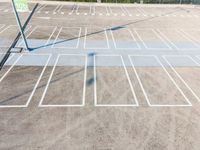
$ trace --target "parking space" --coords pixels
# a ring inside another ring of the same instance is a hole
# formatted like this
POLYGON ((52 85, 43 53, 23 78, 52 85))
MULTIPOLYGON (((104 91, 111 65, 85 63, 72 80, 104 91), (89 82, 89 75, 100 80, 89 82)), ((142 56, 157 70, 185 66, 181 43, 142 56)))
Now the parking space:
POLYGON ((0 80, 1 98, 0 107, 27 107, 30 102, 35 91, 44 71, 45 67, 46 66, 49 59, 49 55, 33 55, 25 54, 19 56, 1 78, 0 80), (29 61, 31 58, 32 62, 29 61), (31 66, 26 66, 28 64, 31 66))
POLYGON ((121 7, 114 7, 110 8, 112 7, 108 7, 110 11, 110 14, 114 16, 120 16, 118 15, 122 16, 125 16, 125 14, 121 7))
POLYGON ((192 29, 188 30, 189 29, 183 29, 185 30, 181 30, 185 35, 193 41, 199 44, 200 44, 200 30, 196 29, 192 29))
POLYGON ((199 82, 198 76, 200 72, 200 64, 191 57, 186 55, 187 56, 170 55, 172 56, 164 56, 164 58, 168 64, 175 73, 181 80, 190 91, 195 97, 199 102, 200 100, 200 94, 199 87, 198 89, 200 83, 199 82))
POLYGON ((86 85, 87 61, 87 57, 83 55, 59 55, 57 58, 49 78, 48 83, 47 83, 41 100, 39 106, 42 107, 80 107, 85 105, 85 89, 86 85))
POLYGON ((158 30, 157 30, 167 41, 168 42, 172 45, 177 49, 181 49, 179 50, 186 49, 198 49, 199 47, 198 45, 182 33, 178 30, 170 29, 160 29, 158 30))
POLYGON ((79 8, 79 6, 75 4, 74 4, 71 10, 68 14, 71 15, 74 13, 76 14, 79 8))
POLYGON ((84 47, 86 49, 109 49, 109 43, 106 29, 98 27, 87 27, 89 28, 85 28, 85 32, 84 47))
POLYGON ((18 29, 16 25, 11 25, 4 27, 0 32, 0 40, 1 38, 0 43, 0 47, 9 47, 11 44, 13 40, 13 36, 14 36, 18 33, 18 29))
POLYGON ((178 106, 189 106, 193 105, 191 103, 177 84, 167 71, 166 69, 161 63, 157 57, 153 56, 133 56, 133 55, 129 57, 135 73, 139 82, 146 99, 149 105, 153 107, 156 106, 162 107, 163 106, 171 106, 169 107, 178 106), (168 93, 170 88, 170 94, 168 93))
POLYGON ((79 15, 86 15, 90 14, 90 11, 91 7, 89 6, 81 6, 83 7, 79 7, 76 11, 76 14, 79 15))
POLYGON ((56 33, 52 36, 51 40, 54 40, 52 47, 53 48, 70 48, 74 49, 78 48, 79 44, 79 42, 81 34, 81 28, 79 27, 61 27, 58 32, 54 32, 56 33))
POLYGON ((165 49, 171 49, 171 48, 163 39, 154 29, 133 29, 137 34, 139 38, 143 44, 146 49, 156 49, 160 50, 165 49))
POLYGON ((60 10, 61 14, 65 15, 63 14, 69 14, 73 9, 74 5, 63 5, 60 10))
POLYGON ((106 6, 97 6, 99 7, 95 7, 95 14, 99 16, 105 16, 110 14, 109 11, 108 11, 106 6))
POLYGON ((122 57, 117 55, 109 56, 111 55, 98 55, 94 57, 96 59, 94 60, 95 66, 94 72, 95 82, 95 106, 109 107, 110 106, 138 106, 137 98, 136 97, 127 71, 122 57))
POLYGON ((116 27, 112 28, 111 31, 110 29, 111 33, 116 50, 117 49, 138 49, 140 48, 138 43, 137 42, 135 37, 136 37, 134 33, 130 31, 132 30, 125 28, 123 28, 123 27, 118 29, 118 27, 114 28, 116 27))
MULTIPOLYGON (((52 36, 56 29, 56 27, 52 26, 38 26, 34 27, 31 27, 30 31, 29 32, 28 31, 26 35, 29 46, 33 48, 46 47, 48 42, 50 42, 50 40, 52 36)), ((23 42, 21 38, 16 46, 20 46, 19 47, 23 45, 23 42)), ((51 46, 54 43, 50 43, 51 46)))

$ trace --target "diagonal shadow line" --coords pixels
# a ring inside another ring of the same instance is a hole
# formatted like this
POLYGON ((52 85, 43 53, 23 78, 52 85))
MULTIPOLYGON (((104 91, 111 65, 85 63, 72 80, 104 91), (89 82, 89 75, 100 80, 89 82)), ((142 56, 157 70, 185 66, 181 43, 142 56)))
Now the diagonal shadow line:
MULTIPOLYGON (((103 32, 113 30, 111 31, 115 30, 119 30, 123 28, 127 28, 125 27, 133 24, 134 24, 143 22, 158 18, 161 16, 159 16, 156 16, 147 18, 139 20, 138 20, 128 23, 120 25, 105 29, 106 30, 102 30, 94 32, 87 34, 72 38, 64 40, 62 40, 60 41, 47 44, 33 48, 32 47, 32 51, 35 50, 42 48, 51 46, 62 43, 75 40, 80 38, 84 38, 86 36, 91 36, 96 34, 103 33, 103 32)), ((169 12, 161 14, 162 17, 163 16, 175 13, 180 11, 184 11, 182 10, 187 11, 184 8, 176 7, 179 10, 176 10, 169 12)))
MULTIPOLYGON (((6 105, 8 104, 4 104, 10 101, 16 100, 15 99, 20 97, 23 96, 23 95, 33 91, 33 89, 25 91, 24 92, 15 96, 13 96, 0 102, 0 105, 6 105)), ((79 73, 85 70, 84 67, 83 69, 79 69, 79 70, 73 72, 63 76, 57 79, 51 80, 51 83, 54 83, 62 79, 67 77, 72 76, 75 74, 79 73)), ((37 90, 42 88, 46 86, 46 81, 45 83, 37 87, 37 90)))
MULTIPOLYGON (((11 53, 12 47, 13 49, 16 45, 21 35, 21 33, 19 32, 11 45, 8 49, 5 55, 1 61, 0 64, 0 72, 1 70, 9 57, 11 53)), ((34 7, 32 11, 25 22, 22 28, 23 32, 25 30, 33 15, 39 4, 37 3, 34 7)))

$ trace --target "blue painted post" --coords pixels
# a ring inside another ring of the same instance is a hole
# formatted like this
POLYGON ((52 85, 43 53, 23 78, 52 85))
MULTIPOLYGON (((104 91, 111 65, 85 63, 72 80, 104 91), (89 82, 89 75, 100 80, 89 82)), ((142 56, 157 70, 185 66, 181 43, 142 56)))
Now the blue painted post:
POLYGON ((21 35, 24 42, 24 43, 26 50, 30 50, 29 51, 31 50, 28 45, 24 32, 22 28, 21 22, 17 11, 16 8, 14 1, 15 0, 12 0, 12 4, 14 13, 16 18, 17 24, 18 24, 21 35))

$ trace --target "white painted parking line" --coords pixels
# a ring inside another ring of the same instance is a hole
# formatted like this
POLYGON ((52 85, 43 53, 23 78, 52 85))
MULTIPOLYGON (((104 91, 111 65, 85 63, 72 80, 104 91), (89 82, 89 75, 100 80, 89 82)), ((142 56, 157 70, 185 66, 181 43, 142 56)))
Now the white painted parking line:
POLYGON ((200 30, 191 29, 187 29, 185 30, 181 29, 180 31, 184 34, 186 35, 184 36, 188 36, 187 37, 195 42, 200 44, 200 30))
POLYGON ((81 14, 77 11, 79 11, 79 7, 80 7, 78 4, 75 10, 76 15, 77 15, 81 14))
POLYGON ((6 26, 4 24, 0 24, 0 32, 0 33, 4 30, 1 30, 2 29, 6 26))
POLYGON ((51 56, 50 54, 22 54, 24 55, 20 55, 20 56, 4 75, 0 80, 0 86, 2 90, 0 91, 2 98, 1 96, 0 108, 17 107, 28 107, 29 104, 36 90, 44 72, 49 61, 51 56), (35 64, 36 63, 41 65, 36 69, 29 70, 24 68, 29 67, 31 68, 36 67, 35 64), (32 65, 28 66, 24 66, 25 63, 28 62, 32 65), (15 69, 15 67, 21 67, 20 75, 18 69, 15 69), (23 99, 25 100, 24 104, 20 104, 23 99), (33 78, 36 76, 37 74, 37 78, 33 78), (15 76, 15 78, 12 77, 15 76), (43 59, 41 58, 44 57, 43 59), (30 61, 33 60, 32 62, 30 61))
POLYGON ((40 5, 42 6, 37 9, 37 13, 41 13, 41 12, 47 5, 46 4, 42 5, 40 5))
POLYGON ((134 29, 134 30, 136 33, 138 37, 141 41, 146 49, 160 49, 158 50, 165 49, 171 49, 171 47, 160 37, 158 33, 156 33, 154 29, 134 29))
POLYGON ((141 15, 142 14, 145 18, 147 15, 147 13, 140 7, 136 8, 138 11, 138 13, 139 11, 141 15))
POLYGON ((63 7, 63 5, 60 5, 57 11, 57 12, 61 12, 61 10, 63 7))
POLYGON ((111 35, 113 39, 114 45, 116 49, 140 49, 140 47, 135 38, 133 34, 130 29, 124 28, 120 28, 119 26, 119 30, 117 26, 115 29, 115 27, 110 30, 111 31, 111 35))
POLYGON ((95 55, 94 58, 94 105, 97 107, 116 107, 139 106, 136 95, 129 77, 127 70, 125 66, 124 61, 121 55, 95 55), (127 96, 122 96, 122 95, 126 95, 127 96))
POLYGON ((107 6, 108 9, 111 15, 118 15, 114 13, 113 12, 110 6, 107 6))
POLYGON ((123 9, 121 8, 123 7, 109 7, 111 14, 113 14, 115 16, 120 16, 118 15, 125 16, 125 13, 123 9))
MULTIPOLYGON (((25 33, 26 38, 28 38, 37 28, 37 26, 33 28, 34 27, 30 26, 25 33), (26 34, 30 29, 31 31, 27 34, 26 34), (32 29, 33 30, 31 30, 31 29, 32 29)), ((16 43, 17 47, 23 46, 24 42, 21 38, 20 36, 20 38, 17 44, 16 43)))
POLYGON ((92 6, 90 4, 89 13, 90 14, 92 14, 92 6))
POLYGON ((62 5, 58 11, 62 14, 68 14, 69 15, 70 11, 71 13, 74 7, 74 5, 62 5))
POLYGON ((95 6, 92 6, 92 15, 96 15, 94 14, 96 13, 95 6))
POLYGON ((55 11, 55 14, 61 5, 57 5, 55 9, 53 10, 53 14, 55 11))
POLYGON ((81 34, 81 27, 62 27, 59 31, 59 32, 56 37, 54 41, 54 43, 52 47, 53 48, 67 48, 74 49, 78 48, 81 34))
POLYGON ((123 11, 122 12, 121 16, 125 16, 127 13, 123 6, 122 6, 119 8, 123 11))
POLYGON ((106 15, 109 16, 110 16, 110 14, 108 6, 105 6, 106 10, 106 15))
POLYGON ((85 94, 86 86, 87 64, 87 56, 85 55, 77 54, 60 54, 62 55, 58 55, 58 56, 51 73, 48 81, 41 99, 39 105, 39 107, 83 107, 85 104, 85 94), (83 79, 82 77, 78 76, 83 76, 83 79))
POLYGON ((129 55, 129 58, 131 62, 133 69, 141 87, 147 102, 149 106, 154 107, 181 107, 192 106, 191 102, 188 99, 180 88, 157 57, 148 55, 149 56, 141 55, 129 55), (170 90, 170 95, 169 93, 170 90))
POLYGON ((108 38, 106 30, 107 29, 94 27, 92 28, 85 28, 84 46, 85 49, 109 49, 109 45, 108 38))
POLYGON ((8 25, 8 26, 4 28, 4 29, 0 31, 0 33, 2 33, 10 28, 17 26, 16 27, 18 26, 14 25, 8 25))
POLYGON ((127 11, 128 13, 129 11, 129 15, 138 17, 138 16, 142 16, 142 15, 138 9, 135 7, 125 7, 124 5, 124 7, 127 11), (141 15, 140 15, 140 14, 141 14, 141 15))
POLYGON ((124 10, 128 16, 132 16, 132 15, 124 5, 123 8, 124 10))
POLYGON ((77 9, 77 5, 74 4, 72 8, 71 12, 69 12, 69 15, 73 14, 76 9, 77 9))
POLYGON ((200 100, 200 91, 199 87, 200 83, 198 78, 200 74, 200 64, 197 62, 191 57, 187 55, 167 55, 163 56, 163 57, 167 63, 174 72, 184 84, 190 91, 195 97, 199 102, 200 100))
POLYGON ((198 49, 198 45, 195 43, 190 39, 184 35, 179 30, 173 29, 157 29, 158 32, 172 45, 178 50, 189 50, 187 49, 193 50, 198 49))

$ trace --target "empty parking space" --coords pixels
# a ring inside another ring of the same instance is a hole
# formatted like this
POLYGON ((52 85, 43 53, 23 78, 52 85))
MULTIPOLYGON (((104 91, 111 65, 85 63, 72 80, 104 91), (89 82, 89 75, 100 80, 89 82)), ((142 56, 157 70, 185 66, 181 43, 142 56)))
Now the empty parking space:
POLYGON ((120 7, 109 7, 110 13, 115 16, 125 16, 125 14, 122 8, 120 7))
POLYGON ((75 15, 78 11, 79 7, 77 4, 74 4, 70 12, 69 11, 69 15, 73 15, 71 14, 75 13, 75 15))
POLYGON ((114 45, 116 49, 138 49, 140 48, 139 45, 136 40, 135 35, 131 30, 123 27, 115 27, 110 30, 111 32, 112 37, 113 39, 114 45))
POLYGON ((95 14, 101 16, 105 16, 107 13, 107 11, 105 6, 95 6, 95 14))
POLYGON ((154 29, 135 29, 134 31, 136 32, 141 41, 145 47, 145 48, 150 49, 160 49, 158 50, 165 49, 170 49, 169 45, 162 39, 158 33, 156 33, 154 29))
POLYGON ((46 66, 50 56, 48 55, 37 55, 26 54, 19 56, 12 66, 5 73, 1 78, 0 81, 0 92, 1 98, 0 103, 0 107, 27 107, 30 102, 32 97, 39 82, 46 66))
POLYGON ((107 34, 106 29, 98 27, 89 27, 85 29, 85 33, 84 46, 85 49, 107 49, 109 48, 109 44, 107 34))
POLYGON ((90 14, 90 6, 80 6, 76 13, 78 15, 86 15, 90 14))
POLYGON ((95 16, 96 11, 96 7, 94 5, 90 5, 90 14, 93 16, 95 16))
POLYGON ((2 30, 1 29, 0 36, 0 40, 1 38, 0 43, 0 47, 9 47, 12 42, 14 37, 17 35, 18 31, 18 30, 17 26, 12 25, 10 26, 9 26, 5 28, 2 30))
MULTIPOLYGON (((1 69, 0 74, 0 78, 6 73, 11 66, 12 65, 8 64, 11 60, 14 61, 18 58, 14 59, 12 59, 14 55, 15 54, 11 54, 7 61, 6 60, 5 66, 1 69)), ((0 60, 1 60, 5 57, 6 53, 3 52, 7 52, 7 48, 3 49, 5 48, 2 49, 1 47, 0 56, 0 60)))
POLYGON ((130 17, 131 16, 140 16, 141 15, 140 11, 137 11, 139 10, 135 7, 128 7, 124 6, 125 11, 126 10, 130 17))
POLYGON ((71 12, 74 6, 75 5, 63 5, 61 9, 60 10, 61 14, 67 14, 71 12))
POLYGON ((200 44, 200 30, 196 29, 189 29, 191 30, 185 29, 180 30, 187 36, 194 41, 199 44, 200 44))
POLYGON ((134 71, 136 75, 146 99, 149 105, 153 107, 155 106, 157 107, 158 106, 162 107, 169 106, 173 107, 176 106, 191 106, 191 104, 187 97, 184 94, 180 88, 169 74, 166 69, 161 63, 157 57, 153 56, 129 56, 134 71))
POLYGON ((45 4, 40 5, 37 9, 37 13, 39 13, 45 8, 46 10, 45 6, 46 7, 48 6, 45 4))
POLYGON ((199 79, 200 71, 200 64, 195 61, 192 57, 188 56, 182 56, 175 55, 171 56, 164 56, 164 58, 171 68, 175 73, 181 80, 194 96, 200 101, 200 88, 199 90, 200 83, 199 79))
MULTIPOLYGON (((27 39, 29 46, 33 48, 38 48, 36 47, 41 48, 47 46, 47 44, 48 42, 51 46, 53 43, 52 41, 52 44, 50 40, 52 36, 56 29, 56 27, 54 26, 37 26, 31 29, 33 30, 31 32, 27 34, 27 39)), ((19 42, 19 46, 22 46, 23 42, 21 39, 19 42)))
POLYGON ((81 28, 77 27, 63 27, 61 28, 60 28, 58 32, 54 34, 52 38, 50 39, 53 40, 54 38, 54 43, 52 47, 55 48, 78 48, 81 32, 81 28))
POLYGON ((179 18, 192 17, 190 15, 192 14, 186 9, 188 8, 171 8, 171 13, 169 14, 171 14, 181 17, 179 18))
POLYGON ((141 8, 146 15, 149 16, 153 17, 158 16, 163 16, 167 17, 171 16, 175 14, 179 11, 179 8, 164 7, 143 7, 145 8, 141 8))
POLYGON ((96 55, 95 58, 94 62, 95 66, 94 72, 95 84, 95 106, 106 106, 104 107, 111 106, 138 106, 137 98, 136 97, 127 71, 122 57, 118 55, 111 56, 109 55, 96 55))
POLYGON ((46 5, 46 6, 40 9, 39 12, 44 13, 52 13, 57 7, 57 5, 46 5))
POLYGON ((183 50, 194 49, 198 49, 198 45, 192 41, 192 40, 187 37, 182 33, 178 30, 174 29, 161 29, 157 30, 167 41, 177 49, 183 50))
POLYGON ((41 100, 39 106, 42 107, 69 107, 84 106, 85 102, 85 95, 86 77, 87 61, 87 57, 84 55, 64 55, 64 54, 58 56, 46 86, 41 100))

